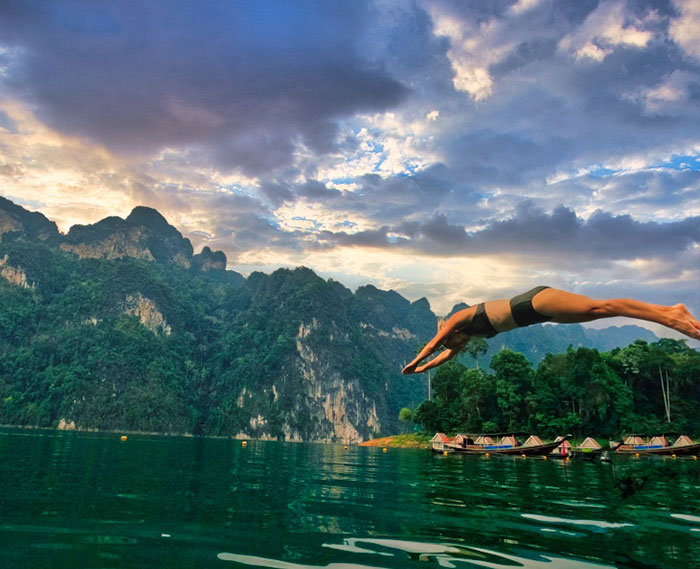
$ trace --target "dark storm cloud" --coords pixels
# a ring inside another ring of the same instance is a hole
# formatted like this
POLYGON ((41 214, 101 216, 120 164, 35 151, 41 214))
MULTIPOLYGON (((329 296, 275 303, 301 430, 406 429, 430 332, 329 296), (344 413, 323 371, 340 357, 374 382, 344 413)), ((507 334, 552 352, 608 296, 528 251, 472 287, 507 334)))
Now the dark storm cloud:
POLYGON ((550 214, 524 203, 512 218, 494 224, 471 237, 475 249, 482 252, 512 251, 525 254, 532 252, 557 256, 576 255, 592 258, 616 260, 678 255, 695 243, 700 242, 700 217, 690 217, 681 221, 665 223, 637 221, 628 215, 616 215, 598 210, 586 220, 577 217, 574 211, 561 205, 550 214))
POLYGON ((571 157, 573 146, 569 141, 559 138, 553 132, 543 140, 536 141, 529 133, 517 132, 503 133, 490 130, 482 130, 461 134, 446 141, 447 160, 455 177, 460 177, 485 188, 497 187, 501 185, 517 185, 536 179, 541 180, 544 172, 549 172, 558 164, 571 157))
POLYGON ((294 198, 294 194, 286 184, 271 182, 265 182, 261 185, 260 189, 263 195, 271 202, 274 207, 279 207, 286 202, 291 202, 294 198))
POLYGON ((329 188, 325 185, 315 180, 310 180, 297 189, 297 195, 307 198, 313 201, 324 202, 333 200, 341 196, 341 192, 338 190, 333 188, 329 188))
POLYGON ((389 242, 387 234, 388 227, 382 227, 375 230, 371 230, 361 231, 349 234, 345 232, 335 232, 325 231, 319 232, 317 243, 311 243, 310 248, 328 248, 336 246, 351 247, 383 247, 394 246, 389 242))
POLYGON ((215 159, 220 165, 239 167, 255 174, 287 163, 296 142, 301 140, 318 153, 332 149, 336 133, 335 119, 363 111, 383 111, 401 102, 408 90, 377 65, 371 65, 357 49, 369 15, 364 3, 294 2, 202 2, 36 3, 5 1, 0 8, 0 43, 17 54, 15 64, 10 66, 4 89, 33 103, 41 119, 60 131, 81 135, 122 152, 155 151, 165 146, 194 145, 216 150, 215 159))
POLYGON ((584 181, 591 187, 604 184, 606 199, 615 204, 615 208, 630 211, 657 211, 661 208, 683 211, 685 204, 700 203, 700 170, 683 170, 658 169, 649 171, 637 172, 607 178, 603 181, 593 176, 587 176, 584 181))
POLYGON ((236 214, 242 214, 249 213, 262 215, 268 213, 267 208, 257 199, 251 196, 231 193, 219 194, 207 200, 207 209, 222 214, 229 212, 236 214))
POLYGON ((467 232, 463 226, 449 222, 445 215, 439 214, 424 222, 404 222, 393 227, 385 226, 375 230, 349 234, 345 232, 323 232, 320 236, 324 246, 364 246, 384 248, 407 248, 424 254, 441 256, 468 255, 518 255, 547 258, 553 261, 569 257, 592 262, 674 257, 684 253, 694 244, 700 243, 700 217, 689 217, 680 221, 665 223, 637 221, 628 215, 614 215, 608 212, 598 211, 585 220, 577 216, 573 210, 562 206, 548 214, 529 203, 523 203, 511 217, 502 221, 492 222, 480 231, 467 232))
POLYGON ((229 213, 217 216, 213 225, 213 237, 207 243, 223 250, 231 259, 235 259, 241 253, 250 251, 259 252, 268 250, 281 251, 292 251, 299 252, 303 249, 301 242, 294 233, 283 231, 273 223, 261 215, 229 213))
MULTIPOLYGON (((375 174, 366 174, 359 176, 353 180, 359 188, 355 190, 341 192, 312 180, 295 187, 295 194, 315 202, 322 202, 339 211, 347 212, 351 217, 358 213, 371 219, 380 225, 398 223, 410 216, 415 216, 434 211, 437 204, 448 200, 455 187, 462 186, 453 181, 450 174, 442 164, 436 164, 423 171, 408 175, 391 176, 384 178, 375 174)), ((463 191, 461 195, 466 196, 467 192, 463 191)))

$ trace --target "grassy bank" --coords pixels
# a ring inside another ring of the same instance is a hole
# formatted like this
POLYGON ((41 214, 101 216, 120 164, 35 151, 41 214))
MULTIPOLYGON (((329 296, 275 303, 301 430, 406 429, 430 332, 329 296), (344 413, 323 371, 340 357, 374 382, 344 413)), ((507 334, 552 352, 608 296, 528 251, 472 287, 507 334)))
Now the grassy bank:
POLYGON ((415 448, 426 449, 430 447, 430 440, 433 435, 422 433, 413 433, 411 434, 404 434, 375 439, 363 442, 359 446, 371 446, 397 448, 415 448))

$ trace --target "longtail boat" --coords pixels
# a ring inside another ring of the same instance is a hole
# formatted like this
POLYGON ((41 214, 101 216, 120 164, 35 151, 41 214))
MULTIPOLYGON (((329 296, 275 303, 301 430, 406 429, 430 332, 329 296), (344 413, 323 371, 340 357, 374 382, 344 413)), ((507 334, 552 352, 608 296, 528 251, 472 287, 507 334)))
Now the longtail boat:
POLYGON ((673 444, 669 444, 665 434, 654 435, 652 436, 635 434, 625 436, 622 443, 617 443, 611 440, 610 447, 618 454, 648 455, 685 456, 696 455, 700 454, 700 443, 694 443, 688 436, 680 435, 673 444))
POLYGON ((453 442, 445 444, 458 453, 481 455, 489 454, 500 455, 508 455, 543 456, 549 454, 572 436, 559 437, 556 441, 544 443, 538 437, 531 435, 523 444, 517 439, 529 433, 485 433, 483 434, 460 434, 455 437, 453 442))

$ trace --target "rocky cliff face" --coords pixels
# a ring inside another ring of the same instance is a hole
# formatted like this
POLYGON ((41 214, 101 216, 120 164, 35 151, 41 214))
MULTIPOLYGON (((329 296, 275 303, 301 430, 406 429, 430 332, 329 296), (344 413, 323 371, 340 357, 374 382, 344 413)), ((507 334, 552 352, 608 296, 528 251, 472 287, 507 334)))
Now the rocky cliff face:
POLYGON ((225 253, 205 247, 199 255, 194 255, 191 243, 156 210, 146 207, 136 207, 127 218, 109 217, 91 225, 75 225, 65 236, 59 233, 56 224, 37 212, 31 212, 0 196, 0 240, 33 240, 60 247, 64 251, 73 253, 82 258, 103 258, 110 259, 133 258, 153 262, 170 263, 183 268, 203 271, 224 270, 227 262, 225 253))
POLYGON ((339 361, 327 350, 319 349, 322 343, 342 343, 347 348, 350 342, 348 331, 340 329, 336 325, 323 326, 313 317, 309 323, 301 323, 296 337, 295 372, 299 374, 301 388, 294 404, 295 415, 307 414, 314 419, 310 422, 314 427, 314 439, 330 442, 358 442, 368 438, 382 430, 382 422, 378 416, 376 404, 364 390, 360 380, 341 366, 339 361))
POLYGON ((95 224, 86 226, 78 225, 72 227, 60 245, 63 250, 72 252, 83 258, 100 258, 115 259, 129 257, 164 263, 173 263, 183 268, 191 268, 193 253, 191 243, 166 221, 161 214, 150 208, 136 207, 127 218, 109 217, 95 224))
POLYGON ((0 276, 12 284, 24 288, 32 288, 35 286, 29 283, 25 271, 20 267, 13 266, 8 263, 8 256, 6 255, 0 258, 0 276))
POLYGON ((192 257, 192 267, 202 271, 221 271, 226 269, 227 260, 225 254, 221 251, 214 252, 207 246, 205 246, 200 253, 192 257))
POLYGON ((59 233, 56 224, 48 219, 40 213, 36 212, 30 212, 8 200, 0 196, 0 240, 14 238, 35 240, 52 243, 58 241, 59 237, 59 233))
MULTIPOLYGON (((415 325, 405 324, 421 309, 406 301, 396 303, 398 295, 374 289, 375 300, 364 299, 356 305, 357 296, 337 282, 323 280, 307 268, 292 270, 281 269, 269 275, 254 273, 245 284, 245 307, 231 323, 231 334, 238 337, 237 344, 249 347, 240 359, 231 362, 230 375, 236 378, 257 378, 254 384, 243 379, 238 388, 235 410, 247 410, 238 423, 237 432, 241 436, 247 433, 258 438, 282 438, 286 440, 313 440, 331 442, 359 442, 381 433, 396 431, 399 406, 407 406, 421 401, 425 389, 419 377, 401 377, 396 361, 404 362, 415 349, 419 331, 415 325), (357 314, 376 301, 385 303, 375 311, 383 316, 355 319, 357 314), (257 320, 256 330, 250 329, 257 320)), ((224 403, 216 408, 226 409, 224 403)))
POLYGON ((125 299, 124 306, 124 313, 138 317, 141 324, 154 333, 162 333, 166 335, 170 335, 172 331, 171 327, 166 321, 163 315, 158 309, 152 300, 143 297, 141 293, 137 293, 134 295, 128 294, 125 299))

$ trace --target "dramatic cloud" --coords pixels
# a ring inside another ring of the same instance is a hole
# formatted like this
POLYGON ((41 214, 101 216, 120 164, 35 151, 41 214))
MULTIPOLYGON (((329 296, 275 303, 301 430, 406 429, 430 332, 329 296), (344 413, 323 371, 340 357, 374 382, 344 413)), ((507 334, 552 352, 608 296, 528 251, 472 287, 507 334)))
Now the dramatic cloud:
POLYGON ((83 136, 122 153, 151 152, 170 146, 203 146, 212 149, 216 164, 260 173, 288 163, 298 139, 318 153, 333 149, 336 130, 333 120, 360 112, 386 110, 403 100, 408 88, 359 55, 358 48, 369 13, 361 2, 351 8, 328 2, 273 3, 269 2, 188 2, 92 4, 65 2, 49 6, 8 1, 0 9, 0 39, 8 51, 17 53, 16 61, 6 69, 8 92, 32 102, 42 120, 57 130, 83 136))
POLYGON ((436 309, 447 312, 454 303, 512 294, 542 282, 598 296, 638 296, 659 302, 684 302, 700 312, 700 46, 697 32, 700 10, 694 0, 503 0, 484 2, 453 0, 372 0, 276 2, 168 1, 101 3, 39 3, 8 0, 0 4, 0 194, 52 218, 64 232, 74 223, 91 223, 109 215, 126 216, 135 205, 155 206, 199 248, 204 245, 227 252, 231 268, 246 272, 303 264, 352 287, 369 282, 404 293, 413 300, 426 295, 436 309))
POLYGON ((679 12, 679 16, 672 21, 670 28, 670 35, 677 44, 682 47, 685 52, 688 56, 700 59, 700 37, 697 32, 700 26, 700 6, 695 0, 674 0, 673 4, 679 12))
POLYGON ((437 215, 423 223, 407 222, 394 227, 384 226, 374 230, 351 233, 343 232, 323 232, 319 235, 321 246, 364 246, 394 248, 408 248, 428 255, 449 256, 514 255, 539 259, 540 266, 558 264, 563 256, 575 262, 584 261, 590 265, 609 261, 643 259, 662 257, 672 258, 700 244, 700 216, 669 223, 639 222, 627 215, 618 216, 598 210, 587 220, 580 219, 572 209, 561 206, 549 214, 534 207, 528 202, 517 208, 515 217, 492 223, 477 232, 467 232, 464 226, 451 224, 445 215, 437 215))

